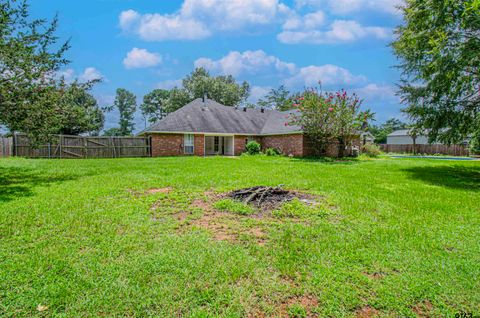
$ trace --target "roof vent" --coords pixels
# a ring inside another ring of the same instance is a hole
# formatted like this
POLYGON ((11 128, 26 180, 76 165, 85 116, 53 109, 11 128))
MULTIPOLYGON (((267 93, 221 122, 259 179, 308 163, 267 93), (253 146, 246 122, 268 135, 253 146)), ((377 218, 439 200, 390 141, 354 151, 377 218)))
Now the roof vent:
POLYGON ((261 109, 261 113, 264 113, 265 111, 266 110, 262 107, 261 109))
POLYGON ((207 93, 205 92, 202 99, 203 103, 205 104, 207 100, 207 93))
POLYGON ((246 112, 247 111, 247 107, 243 107, 243 111, 246 112))

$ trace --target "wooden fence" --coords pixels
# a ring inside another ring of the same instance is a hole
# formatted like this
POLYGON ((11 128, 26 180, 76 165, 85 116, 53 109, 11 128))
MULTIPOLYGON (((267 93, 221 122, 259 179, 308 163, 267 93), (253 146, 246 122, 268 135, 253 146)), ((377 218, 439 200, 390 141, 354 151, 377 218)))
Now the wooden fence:
POLYGON ((469 156, 469 151, 467 146, 461 145, 450 145, 450 146, 438 144, 415 145, 415 152, 413 145, 407 144, 396 145, 388 144, 381 144, 380 147, 382 151, 389 153, 412 153, 432 155, 438 154, 454 156, 469 156))
POLYGON ((80 136, 58 135, 54 136, 51 143, 46 144, 35 147, 32 146, 28 137, 24 135, 16 134, 13 139, 13 147, 15 156, 35 158, 109 158, 132 157, 151 157, 150 137, 88 137, 80 136))
POLYGON ((12 155, 12 148, 13 150, 12 144, 13 146, 12 138, 10 137, 0 137, 0 157, 8 157, 12 155))

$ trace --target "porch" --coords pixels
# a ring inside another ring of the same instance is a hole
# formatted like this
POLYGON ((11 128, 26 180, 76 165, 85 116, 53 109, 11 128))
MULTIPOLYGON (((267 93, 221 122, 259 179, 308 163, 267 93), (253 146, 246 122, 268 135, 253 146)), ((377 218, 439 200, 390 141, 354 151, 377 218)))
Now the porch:
POLYGON ((204 152, 206 156, 217 155, 230 156, 234 156, 234 135, 204 135, 204 152))

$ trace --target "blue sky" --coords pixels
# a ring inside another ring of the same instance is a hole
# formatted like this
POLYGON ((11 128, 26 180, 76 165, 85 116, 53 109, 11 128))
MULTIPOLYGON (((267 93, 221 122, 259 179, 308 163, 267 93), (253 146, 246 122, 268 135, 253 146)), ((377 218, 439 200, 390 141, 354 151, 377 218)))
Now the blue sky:
MULTIPOLYGON (((139 102, 145 94, 155 88, 172 88, 196 66, 204 66, 213 74, 232 74, 239 80, 246 80, 251 84, 252 94, 250 101, 254 102, 272 88, 284 84, 293 92, 321 81, 324 90, 345 89, 359 94, 364 100, 364 106, 373 109, 379 122, 392 117, 400 117, 400 104, 395 92, 400 72, 393 67, 398 63, 387 45, 393 40, 392 29, 401 22, 401 16, 395 7, 401 0, 187 0, 180 1, 150 0, 88 0, 76 1, 54 0, 31 0, 31 12, 34 17, 51 18, 58 12, 60 22, 58 35, 64 40, 70 38, 72 47, 67 56, 73 62, 60 73, 71 79, 76 78, 83 80, 101 77, 105 80, 94 89, 94 94, 102 106, 113 103, 116 88, 123 87, 135 93, 139 102)), ((107 115, 106 129, 115 125, 118 115, 114 112, 107 115)), ((144 128, 141 116, 136 114, 137 131, 144 128)))

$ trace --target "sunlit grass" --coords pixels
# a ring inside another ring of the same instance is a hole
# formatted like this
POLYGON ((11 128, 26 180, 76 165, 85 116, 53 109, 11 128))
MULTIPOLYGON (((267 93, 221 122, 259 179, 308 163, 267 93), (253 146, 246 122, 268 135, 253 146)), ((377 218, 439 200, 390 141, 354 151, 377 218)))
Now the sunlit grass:
POLYGON ((11 317, 51 316, 74 317, 111 316, 224 317, 291 315, 354 316, 357 310, 371 306, 382 316, 415 316, 414 307, 428 303, 429 316, 451 316, 460 311, 478 314, 480 310, 480 163, 410 159, 390 159, 347 161, 323 161, 277 157, 205 158, 180 157, 166 158, 75 160, 0 159, 0 316, 11 317), (245 234, 233 241, 216 239, 209 229, 196 225, 206 212, 193 202, 213 203, 207 194, 260 185, 275 186, 281 184, 288 189, 305 191, 323 198, 321 207, 314 211, 295 201, 278 210, 272 217, 261 219, 251 217, 235 204, 223 203, 226 212, 231 210, 233 218, 223 221, 232 230, 245 234), (257 227, 266 236, 260 245, 252 234, 257 227), (316 299, 307 306, 298 300, 308 296, 316 299), (170 191, 148 193, 148 189, 170 189, 170 191))

